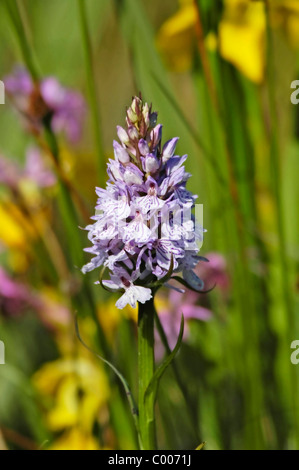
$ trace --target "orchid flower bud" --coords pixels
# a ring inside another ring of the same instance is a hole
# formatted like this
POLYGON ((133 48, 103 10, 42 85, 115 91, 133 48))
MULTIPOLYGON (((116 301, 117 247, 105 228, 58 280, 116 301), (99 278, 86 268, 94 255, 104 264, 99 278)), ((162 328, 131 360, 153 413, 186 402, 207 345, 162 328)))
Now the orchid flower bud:
POLYGON ((113 141, 114 154, 116 159, 117 160, 124 164, 129 163, 130 161, 130 157, 126 150, 116 141, 113 141))
POLYGON ((179 139, 178 137, 174 138, 173 138, 166 142, 164 146, 163 145, 162 155, 162 159, 163 163, 167 162, 171 157, 173 157, 176 147, 177 143, 179 139))

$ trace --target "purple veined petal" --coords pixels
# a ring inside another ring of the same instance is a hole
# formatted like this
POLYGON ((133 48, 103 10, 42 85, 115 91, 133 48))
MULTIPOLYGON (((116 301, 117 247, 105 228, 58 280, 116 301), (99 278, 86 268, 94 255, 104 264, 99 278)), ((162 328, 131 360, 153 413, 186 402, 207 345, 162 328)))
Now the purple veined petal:
POLYGON ((148 154, 143 160, 143 168, 146 173, 156 173, 160 166, 160 163, 157 157, 153 154, 148 154))
POLYGON ((128 259, 128 257, 127 253, 123 250, 121 252, 115 255, 110 255, 105 262, 104 265, 109 268, 109 270, 113 271, 116 262, 124 261, 128 259))
POLYGON ((130 157, 126 150, 116 141, 114 139, 113 143, 114 153, 116 160, 121 162, 123 164, 129 163, 130 161, 130 157))
POLYGON ((140 186, 143 182, 143 174, 141 170, 135 165, 131 163, 126 167, 123 178, 125 182, 129 185, 135 184, 140 186))
POLYGON ((194 203, 198 196, 194 195, 185 189, 185 187, 179 187, 174 189, 175 196, 181 204, 192 207, 194 203))
POLYGON ((130 205, 126 196, 119 196, 118 200, 109 200, 103 201, 103 206, 101 207, 104 212, 103 217, 107 219, 107 217, 111 217, 117 224, 120 220, 124 219, 130 215, 131 210, 130 205))
POLYGON ((180 168, 182 164, 186 161, 187 157, 187 155, 185 155, 181 157, 177 156, 172 157, 171 159, 167 161, 166 166, 166 172, 167 176, 168 176, 175 171, 180 168))
POLYGON ((158 194, 161 196, 165 196, 167 193, 169 189, 170 184, 170 180, 169 178, 165 178, 160 184, 159 186, 159 190, 158 194))
POLYGON ((185 256, 184 249, 180 246, 179 246, 177 241, 171 241, 167 239, 163 239, 163 238, 158 241, 158 245, 165 251, 173 254, 177 258, 181 258, 185 256))
POLYGON ((185 168, 183 167, 179 167, 179 168, 172 172, 169 178, 169 186, 175 186, 179 185, 183 182, 187 180, 191 175, 190 174, 185 172, 185 168))
POLYGON ((150 240, 151 235, 151 231, 144 222, 136 220, 134 220, 128 224, 124 229, 123 239, 125 242, 133 240, 134 241, 138 243, 145 243, 149 240, 150 240))
POLYGON ((108 167, 107 171, 109 176, 116 182, 119 180, 123 180, 123 173, 124 173, 122 165, 114 160, 109 159, 109 162, 107 166, 108 167))
POLYGON ((116 303, 116 307, 120 309, 122 309, 127 305, 129 304, 132 308, 136 308, 137 302, 139 302, 143 304, 152 298, 152 296, 151 289, 140 286, 132 285, 128 288, 127 288, 125 292, 116 303))
POLYGON ((184 269, 183 272, 183 277, 184 279, 190 286, 191 287, 196 290, 203 290, 204 286, 204 284, 203 280, 198 277, 193 270, 188 270, 184 269))
POLYGON ((182 238, 182 229, 180 225, 177 225, 171 226, 169 221, 164 221, 166 222, 162 223, 162 227, 161 230, 163 238, 168 239, 174 241, 181 240, 182 238))
POLYGON ((102 199, 106 201, 108 199, 114 199, 113 194, 107 190, 102 188, 96 187, 95 191, 97 195, 100 199, 102 199))
POLYGON ((103 253, 90 260, 92 261, 88 263, 84 266, 83 265, 82 271, 84 274, 93 270, 103 265, 104 262, 107 254, 103 253))
POLYGON ((165 270, 168 271, 170 267, 171 261, 171 253, 164 249, 164 247, 159 244, 156 250, 156 256, 158 265, 165 270))
POLYGON ((112 225, 108 225, 107 229, 102 231, 99 233, 98 234, 97 238, 101 240, 111 240, 117 237, 118 233, 117 228, 115 224, 110 224, 112 225))
POLYGON ((212 318, 213 314, 209 309, 199 306, 188 304, 182 304, 181 307, 185 319, 194 319, 204 321, 208 321, 212 318))
POLYGON ((163 163, 165 163, 172 157, 173 157, 176 147, 177 143, 179 139, 178 137, 174 138, 173 138, 168 141, 167 141, 163 147, 162 154, 162 159, 163 163))
POLYGON ((147 195, 145 196, 136 198, 136 203, 137 205, 141 210, 144 215, 146 215, 150 212, 154 210, 158 210, 162 208, 165 203, 166 202, 156 196, 153 196, 147 195))

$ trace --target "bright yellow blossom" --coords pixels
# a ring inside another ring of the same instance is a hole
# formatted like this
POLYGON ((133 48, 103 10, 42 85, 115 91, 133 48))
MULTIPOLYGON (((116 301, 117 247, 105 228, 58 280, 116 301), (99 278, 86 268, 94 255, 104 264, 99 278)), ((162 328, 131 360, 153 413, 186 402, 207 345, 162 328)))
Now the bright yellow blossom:
POLYGON ((61 359, 44 365, 34 376, 34 383, 41 394, 50 399, 51 405, 48 410, 46 419, 50 429, 54 431, 58 431, 79 426, 86 432, 91 432, 95 420, 100 408, 106 404, 109 396, 109 388, 107 379, 100 365, 96 365, 91 361, 84 358, 68 359, 61 359))
MULTIPOLYGON (((266 22, 265 5, 263 1, 241 0, 223 0, 224 6, 224 11, 219 24, 217 43, 220 55, 226 60, 234 65, 242 74, 255 83, 260 83, 264 80, 265 68, 266 22)), ((157 36, 158 46, 162 53, 168 66, 175 71, 181 72, 190 69, 192 65, 193 53, 196 43, 195 29, 197 20, 197 10, 194 4, 194 0, 183 0, 178 11, 163 24, 157 36)), ((286 33, 290 44, 295 47, 299 47, 299 2, 295 0, 274 0, 269 3, 271 24, 275 28, 282 28, 286 33)), ((206 48, 209 48, 210 38, 208 34, 209 41, 206 48)), ((215 47, 216 42, 213 41, 215 47)))
POLYGON ((110 340, 112 340, 115 331, 118 326, 123 318, 130 319, 137 322, 138 313, 137 308, 134 309, 128 305, 122 310, 115 308, 115 300, 113 298, 109 300, 100 304, 98 308, 98 315, 100 323, 105 333, 106 337, 110 340))
POLYGON ((78 428, 73 428, 68 430, 61 436, 57 439, 54 442, 47 450, 101 450, 97 441, 90 433, 82 432, 82 430, 78 428))
POLYGON ((195 41, 195 35, 196 13, 195 7, 192 1, 180 1, 181 5, 177 13, 168 19, 162 26, 158 34, 157 39, 158 46, 162 53, 168 66, 172 69, 178 72, 183 72, 191 68, 193 57, 193 53, 195 41))

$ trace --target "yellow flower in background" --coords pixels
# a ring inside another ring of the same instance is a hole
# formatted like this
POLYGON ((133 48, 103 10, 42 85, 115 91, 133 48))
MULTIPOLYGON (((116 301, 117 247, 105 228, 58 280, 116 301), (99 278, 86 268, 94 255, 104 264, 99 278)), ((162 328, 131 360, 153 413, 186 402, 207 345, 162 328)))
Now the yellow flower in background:
POLYGON ((261 83, 264 77, 265 63, 265 48, 266 18, 264 9, 265 7, 262 2, 250 2, 247 0, 225 0, 225 9, 223 18, 219 25, 219 52, 223 58, 234 65, 242 74, 255 83, 261 83))
POLYGON ((179 72, 183 72, 191 68, 193 60, 193 52, 195 45, 196 10, 192 0, 181 0, 179 10, 163 24, 158 34, 157 39, 158 47, 163 55, 168 66, 173 70, 179 72))
MULTIPOLYGON (((266 22, 265 5, 263 1, 241 0, 223 0, 224 6, 223 14, 219 24, 217 41, 211 31, 206 38, 206 46, 211 51, 211 32, 213 36, 213 51, 218 45, 219 54, 226 60, 231 63, 245 76, 254 83, 262 83, 265 73, 266 22)), ((180 73, 191 68, 193 61, 193 52, 196 45, 196 37, 195 30, 197 18, 197 11, 193 0, 181 0, 179 10, 163 24, 157 36, 158 47, 170 69, 180 73)), ((284 30, 291 45, 295 47, 299 47, 299 0, 272 0, 270 4, 270 11, 271 25, 275 28, 279 27, 284 30)))
POLYGON ((79 358, 62 359, 46 364, 34 375, 33 382, 42 395, 48 398, 51 403, 47 413, 46 420, 51 431, 60 431, 66 428, 80 427, 84 432, 91 433, 92 428, 99 411, 107 402, 109 395, 109 388, 106 376, 99 364, 96 365, 91 361, 84 358, 79 358))
POLYGON ((11 202, 2 200, 0 203, 0 243, 3 249, 8 249, 8 261, 12 269, 17 272, 23 272, 27 270, 29 259, 30 249, 32 245, 32 240, 37 237, 34 230, 19 208, 11 202))
POLYGON ((0 208, 0 240, 5 246, 9 248, 13 248, 26 249, 26 246, 28 246, 28 240, 34 236, 34 231, 28 222, 19 208, 14 204, 7 201, 1 201, 0 208))
POLYGON ((272 9, 271 14, 271 20, 273 27, 280 27, 284 29, 286 33, 288 41, 293 48, 299 48, 299 4, 298 0, 277 0, 275 4, 275 8, 272 9))
POLYGON ((55 440, 53 444, 47 450, 100 450, 97 440, 89 433, 82 432, 81 428, 74 428, 65 432, 62 436, 55 440))
POLYGON ((104 331, 106 337, 111 341, 113 340, 114 334, 121 321, 123 318, 130 319, 137 323, 138 313, 138 308, 133 309, 131 306, 127 305, 124 309, 120 310, 115 307, 115 299, 111 299, 107 301, 100 304, 98 308, 98 317, 101 325, 104 331))

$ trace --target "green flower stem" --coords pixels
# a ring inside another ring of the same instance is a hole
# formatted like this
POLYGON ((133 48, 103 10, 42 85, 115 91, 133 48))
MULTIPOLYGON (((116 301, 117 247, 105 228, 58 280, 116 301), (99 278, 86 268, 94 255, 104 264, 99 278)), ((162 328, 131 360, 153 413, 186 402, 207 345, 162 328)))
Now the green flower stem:
POLYGON ((145 450, 154 450, 156 447, 155 424, 154 407, 154 398, 146 401, 144 399, 146 390, 154 374, 154 306, 153 299, 152 299, 144 304, 139 303, 138 320, 138 370, 139 386, 138 393, 139 415, 139 424, 142 443, 145 450))
POLYGON ((85 0, 77 0, 78 5, 81 35, 84 52, 86 75, 89 98, 89 103, 92 115, 94 137, 98 160, 98 170, 100 179, 102 179, 102 175, 105 174, 105 163, 101 131, 100 120, 96 87, 94 76, 94 71, 92 55, 92 50, 87 18, 85 0))

